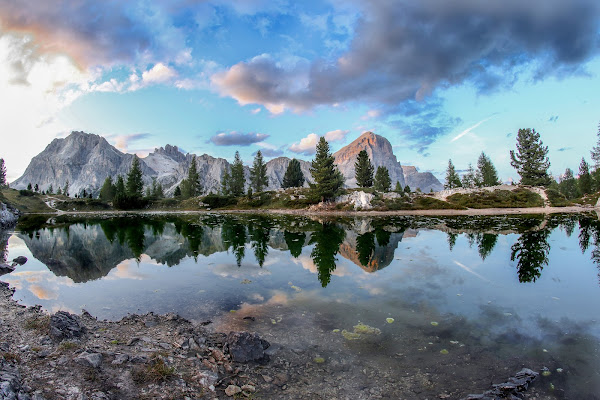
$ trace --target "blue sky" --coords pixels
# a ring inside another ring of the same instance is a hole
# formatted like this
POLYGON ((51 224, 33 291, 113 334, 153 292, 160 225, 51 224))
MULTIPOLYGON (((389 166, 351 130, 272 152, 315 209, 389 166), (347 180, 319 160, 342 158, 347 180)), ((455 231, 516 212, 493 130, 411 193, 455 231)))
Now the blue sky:
POLYGON ((143 155, 168 143, 197 154, 205 153, 230 159, 238 149, 247 164, 259 148, 269 158, 280 155, 311 160, 317 136, 326 136, 334 152, 369 129, 389 139, 400 162, 436 174, 442 181, 449 157, 460 171, 475 163, 481 150, 491 157, 503 180, 519 179, 508 159, 519 128, 535 128, 550 150, 551 172, 559 176, 568 166, 576 171, 582 156, 590 162, 589 151, 596 143, 600 116, 600 4, 595 0, 479 1, 475 0, 369 1, 206 0, 118 1, 0 0, 0 156, 6 160, 10 181, 21 175, 30 160, 52 140, 77 129, 101 135, 122 150, 143 155))

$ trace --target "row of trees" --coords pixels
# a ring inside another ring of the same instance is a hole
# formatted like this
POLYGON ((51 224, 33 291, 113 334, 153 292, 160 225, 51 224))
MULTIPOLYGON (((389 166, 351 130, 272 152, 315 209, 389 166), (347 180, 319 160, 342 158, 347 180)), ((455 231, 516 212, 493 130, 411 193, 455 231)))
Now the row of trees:
MULTIPOLYGON (((374 187, 376 191, 388 192, 391 188, 391 180, 388 169, 383 166, 379 166, 375 173, 375 168, 371 162, 366 150, 361 150, 358 155, 355 164, 355 176, 358 187, 365 188, 374 187)), ((400 183, 396 182, 396 191, 399 191, 400 183)))
POLYGON ((490 158, 484 152, 483 151, 477 160, 477 169, 474 169, 471 163, 469 163, 467 171, 461 178, 456 171, 451 159, 449 159, 446 175, 446 182, 444 186, 445 189, 450 189, 460 187, 469 188, 494 186, 501 183, 496 170, 490 158))

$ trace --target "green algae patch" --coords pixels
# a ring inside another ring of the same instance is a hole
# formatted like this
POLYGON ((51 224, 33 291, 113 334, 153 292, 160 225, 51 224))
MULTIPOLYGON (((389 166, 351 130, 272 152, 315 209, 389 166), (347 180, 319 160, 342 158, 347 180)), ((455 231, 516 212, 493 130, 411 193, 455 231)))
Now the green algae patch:
POLYGON ((354 326, 352 332, 345 330, 342 331, 342 335, 348 340, 356 340, 367 337, 381 334, 381 330, 377 328, 367 325, 361 322, 354 326))
POLYGON ((315 357, 313 361, 318 364, 323 364, 325 361, 326 360, 322 357, 315 357))
POLYGON ((433 326, 437 326, 440 324, 438 322, 434 321, 432 321, 431 324, 433 326))
POLYGON ((450 352, 446 349, 442 349, 441 351, 440 349, 440 353, 444 355, 450 354, 448 353, 450 352))
POLYGON ((339 333, 340 331, 340 329, 333 329, 332 332, 335 333, 339 333))
POLYGON ((389 324, 393 323, 395 321, 394 318, 386 318, 386 322, 389 324))

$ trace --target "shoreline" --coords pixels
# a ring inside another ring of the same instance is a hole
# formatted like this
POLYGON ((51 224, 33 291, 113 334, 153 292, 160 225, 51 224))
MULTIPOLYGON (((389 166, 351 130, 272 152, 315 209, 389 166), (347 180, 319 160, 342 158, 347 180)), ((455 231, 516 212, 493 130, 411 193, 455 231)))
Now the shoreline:
POLYGON ((156 215, 179 214, 186 215, 218 213, 229 214, 255 214, 288 215, 335 216, 381 217, 390 216, 494 216, 500 215, 563 214, 588 213, 596 212, 600 219, 600 208, 589 206, 568 206, 566 207, 540 207, 518 208, 486 208, 478 209, 472 208, 464 210, 452 209, 397 210, 380 211, 374 210, 347 211, 331 210, 287 209, 219 209, 197 210, 121 210, 99 211, 65 211, 55 210, 51 212, 44 212, 22 213, 22 215, 101 215, 107 216, 114 215, 140 214, 145 215, 156 215))

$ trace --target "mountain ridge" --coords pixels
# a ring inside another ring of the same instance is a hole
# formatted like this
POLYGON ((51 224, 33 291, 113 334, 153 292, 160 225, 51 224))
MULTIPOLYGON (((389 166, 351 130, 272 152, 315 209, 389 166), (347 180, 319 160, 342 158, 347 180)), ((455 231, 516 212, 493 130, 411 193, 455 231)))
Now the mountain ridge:
MULTIPOLYGON (((71 194, 80 193, 85 189, 88 193, 98 193, 107 176, 127 175, 134 155, 119 151, 101 136, 80 131, 74 131, 65 138, 52 140, 44 150, 33 158, 21 177, 11 183, 11 187, 18 189, 25 189, 29 183, 33 185, 38 184, 40 190, 47 190, 51 184, 55 189, 64 187, 68 179, 71 194)), ((402 166, 393 153, 391 143, 385 138, 370 132, 366 132, 353 142, 334 153, 335 163, 345 177, 347 187, 355 187, 354 164, 358 152, 363 149, 367 150, 375 166, 387 166, 393 186, 397 180, 403 186, 407 183, 414 191, 418 186, 423 192, 442 190, 442 185, 431 173, 421 173, 413 166, 402 166)), ((145 186, 150 186, 154 178, 161 183, 167 195, 172 195, 175 189, 187 175, 190 163, 194 155, 190 153, 185 154, 176 146, 168 144, 163 147, 159 147, 145 157, 140 159, 145 186)), ((218 192, 225 170, 231 166, 228 160, 206 154, 196 155, 197 167, 204 193, 218 192)), ((277 157, 266 162, 268 182, 267 190, 272 190, 280 188, 288 165, 291 159, 287 157, 277 157)), ((298 159, 305 177, 305 187, 312 181, 310 170, 310 162, 298 159)), ((250 167, 244 165, 245 178, 249 178, 250 167)))

